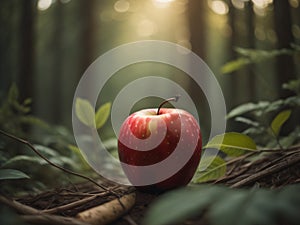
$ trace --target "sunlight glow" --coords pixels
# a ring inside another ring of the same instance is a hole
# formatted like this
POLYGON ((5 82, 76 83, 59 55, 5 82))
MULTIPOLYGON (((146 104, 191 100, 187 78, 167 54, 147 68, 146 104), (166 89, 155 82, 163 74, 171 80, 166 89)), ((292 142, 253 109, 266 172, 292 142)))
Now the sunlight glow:
POLYGON ((298 8, 299 6, 299 1, 297 0, 289 0, 289 4, 294 8, 298 8))
POLYGON ((46 10, 51 6, 52 2, 52 0, 39 0, 37 5, 38 9, 42 11, 46 10))
POLYGON ((240 9, 244 9, 245 5, 245 1, 241 0, 231 0, 232 3, 235 8, 240 9))
POLYGON ((228 13, 229 12, 229 8, 227 4, 223 1, 219 0, 212 0, 214 1, 209 1, 209 6, 212 10, 215 13, 220 15, 224 15, 228 13))
POLYGON ((156 24, 150 20, 145 19, 141 21, 140 21, 137 28, 137 32, 139 36, 146 37, 153 35, 155 32, 156 34, 157 27, 156 29, 156 24))
POLYGON ((126 0, 118 0, 114 5, 115 12, 116 11, 120 13, 123 13, 128 11, 130 7, 130 3, 126 0))
POLYGON ((257 7, 263 9, 268 7, 268 5, 273 3, 273 0, 252 0, 253 4, 254 2, 255 7, 257 7))
POLYGON ((152 0, 153 4, 158 8, 167 8, 170 4, 171 3, 176 0, 152 0))

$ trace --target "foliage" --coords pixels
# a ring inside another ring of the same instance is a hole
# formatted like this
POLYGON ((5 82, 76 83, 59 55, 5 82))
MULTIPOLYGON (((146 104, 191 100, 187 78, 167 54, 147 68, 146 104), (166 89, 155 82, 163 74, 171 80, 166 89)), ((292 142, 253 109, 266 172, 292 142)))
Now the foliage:
POLYGON ((252 137, 257 143, 266 147, 274 147, 278 145, 282 147, 288 147, 300 141, 300 135, 297 135, 300 126, 294 126, 293 130, 289 131, 286 136, 282 131, 282 127, 289 118, 298 113, 300 106, 300 97, 299 92, 300 88, 300 84, 299 80, 293 80, 283 85, 284 88, 295 92, 295 94, 291 96, 284 99, 280 99, 273 101, 262 101, 257 103, 251 102, 240 105, 229 112, 227 118, 243 124, 247 127, 243 132, 243 133, 252 137))
POLYGON ((110 114, 111 103, 109 102, 104 104, 97 110, 96 114, 91 104, 88 100, 80 98, 77 98, 76 101, 75 105, 75 109, 76 115, 81 122, 87 126, 93 128, 100 129, 105 123, 108 119, 110 114))
POLYGON ((208 157, 203 157, 200 163, 197 171, 194 177, 193 178, 193 182, 196 183, 200 183, 218 179, 218 178, 223 177, 226 173, 227 166, 225 160, 219 156, 213 157, 215 156, 206 156, 208 157))
MULTIPOLYGON (((219 150, 221 154, 225 155, 227 157, 238 157, 250 152, 256 152, 257 148, 255 143, 253 139, 246 135, 238 133, 233 132, 229 132, 224 134, 218 135, 211 139, 203 148, 207 151, 212 148, 219 150)), ((201 160, 200 164, 194 177, 193 180, 194 183, 201 183, 209 181, 218 179, 222 177, 226 174, 227 166, 227 162, 219 156, 213 157, 215 156, 204 156, 201 160)))
POLYGON ((227 187, 213 185, 202 185, 195 188, 185 188, 173 191, 166 194, 153 204, 147 214, 145 220, 146 225, 154 224, 158 225, 179 224, 188 219, 204 216, 209 220, 211 225, 252 225, 275 224, 281 223, 294 225, 298 224, 300 217, 299 213, 300 207, 300 195, 296 194, 300 192, 300 185, 296 185, 286 186, 285 188, 276 190, 270 190, 255 188, 251 190, 235 189, 231 189, 227 187))
MULTIPOLYGON (((282 136, 282 128, 291 116, 293 111, 300 107, 300 97, 297 95, 282 99, 272 102, 264 102, 252 103, 252 102, 241 105, 229 112, 227 118, 244 124, 249 127, 245 129, 243 133, 239 133, 231 132, 220 135, 218 135, 209 141, 203 148, 207 151, 212 148, 216 149, 225 155, 225 159, 235 157, 241 156, 247 153, 257 151, 257 144, 263 145, 266 147, 274 147, 278 145, 279 149, 286 148, 299 141, 300 141, 299 126, 297 126, 286 136, 282 136), (271 116, 271 120, 267 119, 271 116)), ((212 160, 210 155, 208 158, 202 157, 199 167, 193 179, 193 183, 201 183, 213 180, 217 180, 226 174, 228 161, 221 161, 220 156, 212 160), (206 168, 202 167, 207 164, 206 168)), ((291 90, 298 90, 299 86, 294 85, 299 82, 292 81, 283 85, 291 90)))
POLYGON ((292 111, 290 110, 285 110, 281 112, 273 119, 273 120, 271 124, 271 129, 275 136, 277 137, 279 135, 282 125, 288 120, 290 116, 292 111))
POLYGON ((25 137, 24 126, 28 125, 32 125, 44 128, 45 129, 49 129, 49 125, 40 119, 29 114, 31 110, 30 105, 32 103, 32 99, 28 98, 21 102, 19 100, 19 92, 16 84, 12 84, 8 92, 7 98, 2 100, 2 104, 0 108, 0 128, 8 132, 14 133, 16 135, 25 137))
POLYGON ((29 176, 22 172, 18 170, 8 169, 0 169, 0 180, 17 179, 31 178, 29 176))
MULTIPOLYGON (((83 157, 79 149, 74 144, 74 140, 70 131, 64 127, 51 125, 32 115, 30 105, 32 101, 29 98, 22 102, 19 101, 19 95, 17 87, 14 83, 8 91, 7 98, 3 99, 0 108, 0 129, 25 139, 30 138, 32 143, 39 143, 34 145, 35 149, 52 162, 60 166, 70 169, 87 173, 93 176, 93 172, 83 157), (43 133, 34 139, 34 135, 28 132, 32 128, 36 129, 38 128, 43 129, 37 133, 43 133)), ((10 192, 26 190, 39 190, 42 188, 48 188, 53 185, 57 186, 60 183, 68 182, 70 178, 67 178, 67 175, 48 165, 46 161, 35 154, 24 145, 17 143, 13 140, 1 136, 0 143, 0 170, 1 192, 10 192), (19 179, 22 185, 16 185, 19 179), (56 177, 56 179, 49 179, 49 177, 56 177), (44 173, 45 169, 48 173, 44 173)), ((97 128, 100 129, 105 123, 110 113, 110 103, 106 103, 97 110, 97 128)), ((84 109, 82 113, 85 122, 90 122, 86 116, 84 109)), ((82 111, 82 104, 88 105, 83 99, 79 105, 82 111)))
POLYGON ((240 57, 227 63, 221 68, 221 73, 226 74, 231 73, 240 69, 248 65, 256 63, 260 63, 273 58, 280 55, 290 55, 297 54, 300 52, 300 48, 298 45, 292 44, 290 49, 268 50, 247 49, 243 48, 236 48, 235 51, 240 55, 242 55, 240 57))
MULTIPOLYGON (((299 195, 300 185, 287 186, 277 190, 271 190, 255 188, 251 190, 243 189, 231 189, 227 187, 200 184, 170 192, 162 196, 152 205, 145 219, 145 224, 154 224, 158 225, 179 224, 188 219, 203 219, 213 225, 229 225, 239 224, 243 225, 284 224, 298 224, 299 220, 300 200, 299 195)), ((258 159, 261 154, 269 154, 258 146, 260 146, 281 150, 290 146, 300 141, 300 126, 294 126, 292 130, 285 131, 284 125, 289 122, 289 119, 299 113, 300 99, 300 79, 286 83, 281 86, 295 94, 286 98, 273 101, 248 102, 237 107, 227 114, 227 119, 243 124, 247 128, 241 133, 231 132, 219 135, 211 139, 203 148, 209 153, 210 149, 216 149, 220 151, 216 157, 209 154, 204 154, 193 180, 197 184, 219 179, 226 175, 229 164, 245 157, 253 156, 258 159)), ((261 62, 279 55, 287 54, 291 55, 299 53, 300 46, 292 45, 292 49, 287 49, 267 51, 248 49, 236 49, 241 57, 225 65, 222 69, 222 73, 229 73, 239 69, 246 65, 261 62)))
POLYGON ((244 154, 248 151, 253 151, 257 150, 255 142, 249 137, 245 135, 233 132, 232 132, 224 134, 215 136, 213 139, 208 142, 206 146, 204 146, 205 149, 210 148, 215 148, 220 150, 229 156, 239 156, 244 154))

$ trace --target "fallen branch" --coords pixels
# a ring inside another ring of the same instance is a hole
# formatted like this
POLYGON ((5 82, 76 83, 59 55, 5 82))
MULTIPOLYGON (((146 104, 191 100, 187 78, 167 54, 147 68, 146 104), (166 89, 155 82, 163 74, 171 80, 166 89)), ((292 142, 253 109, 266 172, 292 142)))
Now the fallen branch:
POLYGON ((31 207, 20 203, 14 200, 9 199, 3 196, 0 196, 0 203, 4 204, 13 209, 17 212, 21 214, 27 214, 32 215, 41 213, 40 212, 40 211, 31 207))
MULTIPOLYGON (((0 196, 0 203, 4 204, 8 206, 20 214, 22 214, 21 218, 26 222, 33 224, 46 225, 60 224, 58 225, 104 225, 108 224, 124 215, 132 208, 135 203, 135 193, 125 195, 119 199, 115 199, 101 205, 84 211, 77 214, 76 218, 54 215, 48 213, 54 213, 71 208, 75 206, 84 204, 94 199, 100 195, 95 195, 93 199, 91 197, 63 206, 48 210, 38 210, 14 200, 12 200, 3 196, 0 196), (118 204, 121 200, 122 205, 118 204)), ((130 222, 133 223, 133 221, 130 222)))
POLYGON ((124 215, 126 213, 132 208, 135 203, 135 193, 130 193, 132 194, 125 195, 119 199, 122 202, 125 209, 120 205, 117 199, 115 199, 102 205, 95 207, 79 213, 77 214, 76 218, 83 222, 86 222, 92 225, 103 225, 108 224, 124 215))

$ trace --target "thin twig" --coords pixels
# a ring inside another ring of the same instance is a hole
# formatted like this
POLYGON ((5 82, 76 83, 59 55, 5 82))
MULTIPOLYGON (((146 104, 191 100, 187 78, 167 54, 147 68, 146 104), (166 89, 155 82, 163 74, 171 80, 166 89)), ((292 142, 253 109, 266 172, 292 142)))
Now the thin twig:
POLYGON ((12 200, 0 195, 0 203, 4 204, 17 211, 18 213, 23 214, 27 214, 32 215, 41 213, 40 212, 40 211, 31 207, 18 202, 19 201, 12 200))
POLYGON ((86 176, 70 170, 60 166, 52 162, 44 156, 28 141, 15 136, 4 131, 0 130, 0 133, 21 143, 27 146, 32 150, 40 157, 46 161, 47 163, 56 168, 62 171, 75 176, 80 177, 91 182, 97 186, 101 188, 106 191, 109 191, 106 187, 102 185, 97 183, 96 181, 91 178, 86 176))
POLYGON ((95 199, 101 196, 103 196, 102 197, 107 195, 111 192, 108 191, 106 191, 99 194, 94 195, 80 200, 64 205, 49 209, 43 210, 42 211, 43 213, 54 214, 71 209, 76 207, 87 203, 94 200, 95 199))
POLYGON ((70 170, 60 166, 52 162, 44 156, 28 141, 21 138, 17 137, 2 130, 0 130, 0 133, 23 144, 27 146, 33 151, 40 157, 46 161, 47 163, 56 168, 62 171, 67 173, 84 179, 94 184, 104 190, 109 192, 118 198, 118 200, 120 204, 123 208, 125 208, 122 202, 119 200, 120 196, 116 193, 102 185, 98 183, 93 179, 91 178, 76 172, 70 170))
POLYGON ((279 171, 287 167, 295 164, 299 162, 300 162, 300 153, 299 155, 290 157, 290 158, 284 161, 274 165, 259 172, 249 176, 237 182, 230 186, 232 188, 238 188, 243 186, 254 182, 262 178, 271 174, 279 171))

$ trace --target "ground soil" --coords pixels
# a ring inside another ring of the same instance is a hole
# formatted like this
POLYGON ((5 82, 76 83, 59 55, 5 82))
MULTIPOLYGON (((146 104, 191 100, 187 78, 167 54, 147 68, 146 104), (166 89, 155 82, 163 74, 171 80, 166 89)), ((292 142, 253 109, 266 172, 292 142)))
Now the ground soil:
MULTIPOLYGON (((255 159, 244 156, 234 160, 230 163, 228 171, 225 177, 219 179, 210 183, 226 185, 233 188, 250 187, 254 185, 261 187, 272 188, 279 188, 289 184, 300 183, 300 148, 296 147, 285 151, 271 152, 266 151, 263 155, 255 159)), ((81 205, 63 210, 59 210, 54 214, 72 218, 79 212, 110 201, 116 197, 109 192, 100 196, 98 193, 105 192, 90 182, 85 182, 78 184, 47 191, 33 196, 32 195, 23 197, 15 200, 23 204, 39 210, 46 210, 55 208, 69 204, 98 194, 98 197, 81 205)), ((126 216, 120 218, 111 224, 116 225, 128 225, 141 224, 150 204, 158 198, 161 194, 153 194, 136 191, 134 187, 123 186, 109 182, 103 179, 97 181, 120 196, 134 192, 136 193, 136 201, 133 207, 126 216)), ((190 220, 185 223, 187 225, 200 224, 204 221, 194 221, 190 220)))

